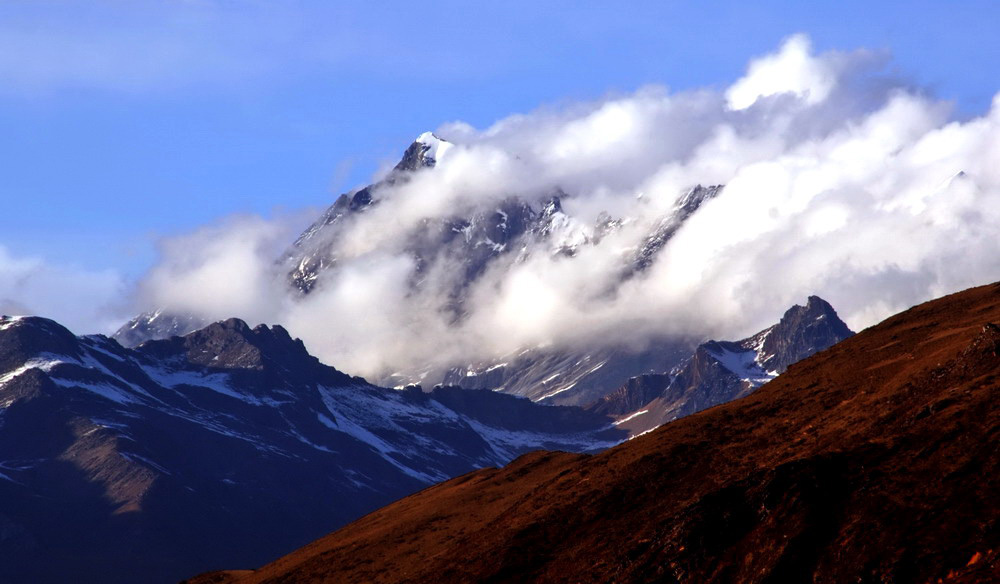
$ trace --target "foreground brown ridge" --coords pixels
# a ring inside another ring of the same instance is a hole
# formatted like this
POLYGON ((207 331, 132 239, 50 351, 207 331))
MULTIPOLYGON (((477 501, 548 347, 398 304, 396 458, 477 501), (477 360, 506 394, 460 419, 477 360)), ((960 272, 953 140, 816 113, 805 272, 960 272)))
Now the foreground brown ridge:
POLYGON ((191 583, 434 582, 939 582, 1000 582, 1000 486, 998 480, 1000 349, 1000 324, 1000 284, 965 291, 913 308, 796 365, 751 396, 674 422, 597 456, 544 452, 526 455, 504 468, 477 471, 410 496, 253 572, 217 573, 196 578, 191 583))

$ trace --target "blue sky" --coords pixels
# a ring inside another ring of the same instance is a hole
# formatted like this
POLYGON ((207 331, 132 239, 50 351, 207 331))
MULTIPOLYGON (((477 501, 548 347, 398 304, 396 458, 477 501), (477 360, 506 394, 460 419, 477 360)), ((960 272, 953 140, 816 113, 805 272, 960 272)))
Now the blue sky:
POLYGON ((0 3, 0 238, 10 255, 138 277, 153 260, 157 237, 182 232, 233 213, 273 214, 326 205, 340 192, 365 182, 379 166, 395 160, 416 134, 456 119, 481 127, 510 114, 662 83, 674 90, 698 87, 724 87, 743 74, 749 58, 774 50, 789 34, 807 32, 817 50, 866 48, 887 53, 896 74, 956 104, 960 116, 983 112, 999 87, 1000 44, 995 33, 999 10, 993 2, 663 2, 442 2, 173 1, 55 2, 32 0, 0 3))

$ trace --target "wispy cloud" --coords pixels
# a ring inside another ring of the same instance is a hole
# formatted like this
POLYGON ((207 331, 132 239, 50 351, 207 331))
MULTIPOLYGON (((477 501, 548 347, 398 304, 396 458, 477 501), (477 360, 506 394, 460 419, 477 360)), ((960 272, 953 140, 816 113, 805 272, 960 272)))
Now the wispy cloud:
POLYGON ((125 307, 122 302, 127 290, 127 284, 120 274, 112 270, 89 270, 74 266, 53 264, 39 258, 16 256, 0 245, 0 314, 39 315, 54 319, 80 333, 112 332, 121 321, 125 307))

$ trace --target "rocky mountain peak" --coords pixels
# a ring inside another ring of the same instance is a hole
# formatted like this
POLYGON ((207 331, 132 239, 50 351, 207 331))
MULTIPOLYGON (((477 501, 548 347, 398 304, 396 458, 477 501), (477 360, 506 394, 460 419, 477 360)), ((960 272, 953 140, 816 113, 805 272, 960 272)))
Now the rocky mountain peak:
POLYGON ((394 168, 394 172, 412 172, 422 168, 434 167, 441 159, 447 150, 451 148, 453 144, 440 138, 431 132, 424 132, 408 147, 399 163, 394 168))
POLYGON ((688 360, 668 374, 646 374, 631 379, 617 390, 587 407, 593 411, 622 417, 618 423, 634 433, 641 433, 674 419, 747 395, 787 370, 790 365, 825 349, 853 335, 829 303, 817 296, 810 296, 805 306, 795 305, 788 309, 777 324, 739 341, 708 341, 699 345, 688 360))
POLYGON ((6 367, 15 363, 20 363, 40 354, 49 354, 75 356, 79 353, 76 338, 71 332, 58 323, 46 318, 33 316, 13 317, 3 315, 0 319, 0 367, 6 367))
POLYGON ((336 264, 336 258, 332 253, 338 233, 335 225, 379 203, 378 192, 385 186, 407 181, 409 174, 421 169, 434 167, 453 145, 430 132, 425 132, 416 138, 405 151, 401 159, 383 180, 354 191, 340 195, 330 207, 307 229, 298 237, 283 259, 291 268, 288 275, 291 284, 302 293, 309 293, 315 285, 320 273, 336 264))
POLYGON ((309 354, 301 340, 292 338, 285 328, 278 325, 268 326, 262 324, 252 328, 237 317, 217 322, 183 336, 160 341, 152 341, 141 346, 139 351, 161 358, 172 356, 182 356, 186 362, 206 367, 233 370, 249 370, 269 372, 284 378, 296 378, 311 375, 322 368, 318 360, 309 354))
MULTIPOLYGON (((814 295, 810 295, 807 299, 807 303, 805 307, 805 312, 812 314, 825 314, 832 313, 835 315, 836 313, 832 306, 826 300, 814 295)), ((796 305, 787 312, 793 311, 800 307, 796 305)))
POLYGON ((184 337, 184 343, 190 357, 199 352, 208 355, 213 355, 213 359, 230 367, 260 368, 265 365, 266 359, 285 362, 307 360, 311 363, 316 361, 307 352, 301 340, 292 338, 284 328, 279 325, 269 327, 262 324, 252 328, 239 318, 232 318, 227 320, 214 323, 184 337))
POLYGON ((809 296, 805 306, 796 305, 787 310, 777 325, 764 332, 760 353, 762 357, 760 363, 765 370, 783 372, 788 366, 853 334, 828 302, 817 296, 809 296))

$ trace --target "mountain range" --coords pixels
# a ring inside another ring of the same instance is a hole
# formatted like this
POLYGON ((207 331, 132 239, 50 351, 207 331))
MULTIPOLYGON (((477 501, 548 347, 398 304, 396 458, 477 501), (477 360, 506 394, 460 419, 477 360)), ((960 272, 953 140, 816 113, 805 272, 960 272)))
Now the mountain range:
MULTIPOLYGON (((524 455, 505 467, 478 470, 414 494, 256 570, 211 573, 191 580, 187 584, 268 584, 299 582, 443 583, 456 582, 844 582, 1000 582, 1000 449, 1000 410, 996 396, 1000 372, 1000 283, 972 289, 912 308, 800 362, 749 396, 687 416, 597 455, 542 451, 524 455)), ((708 353, 747 348, 739 344, 706 347, 708 353)), ((782 366, 779 352, 768 367, 782 366)))
MULTIPOLYGON (((488 269, 505 270, 525 259, 531 250, 572 257, 584 246, 595 245, 632 218, 615 218, 604 212, 592 226, 565 213, 561 202, 572 195, 557 189, 547 193, 513 194, 471 209, 457 209, 445 218, 426 219, 404 235, 403 252, 413 260, 415 268, 409 285, 415 289, 423 285, 425 272, 438 265, 451 265, 443 309, 455 324, 463 320, 468 293, 488 269)), ((675 335, 662 335, 637 348, 628 344, 598 341, 578 347, 524 346, 511 353, 473 362, 430 363, 418 368, 395 368, 371 379, 377 384, 393 387, 442 384, 501 391, 561 405, 585 405, 605 395, 607 387, 617 387, 636 375, 671 370, 689 354, 698 341, 675 335)), ((336 271, 338 265, 337 246, 350 222, 380 204, 390 187, 409 182, 415 173, 435 168, 454 145, 427 131, 415 140, 383 180, 340 196, 275 261, 275 269, 282 273, 292 296, 307 296, 336 271)), ((645 272, 685 222, 722 191, 722 185, 694 185, 679 196, 672 209, 651 223, 650 231, 637 247, 624 255, 618 280, 622 283, 645 272)), ((148 340, 186 334, 210 323, 197 315, 159 307, 135 316, 112 336, 123 345, 131 348, 148 340)))
MULTIPOLYGON (((257 565, 418 490, 480 468, 501 467, 518 456, 538 449, 593 454, 649 432, 665 423, 751 393, 797 361, 834 345, 852 334, 827 302, 811 296, 806 305, 789 308, 779 323, 741 341, 703 341, 665 333, 642 344, 597 341, 577 346, 530 346, 475 363, 430 363, 425 369, 394 371, 370 382, 321 363, 281 326, 250 326, 236 318, 215 322, 164 307, 136 316, 111 338, 98 335, 76 336, 56 322, 36 317, 3 317, 0 328, 0 581, 167 582, 213 567, 257 565)), ((449 317, 461 323, 470 291, 486 271, 508 269, 532 252, 571 256, 630 221, 604 214, 588 229, 562 209, 568 194, 558 190, 531 196, 510 195, 491 205, 424 222, 403 238, 406 253, 414 260, 413 292, 420 288, 424 271, 443 263, 457 268, 446 292, 449 317)), ((308 297, 338 268, 338 243, 347 224, 383 203, 388 187, 404 184, 444 159, 453 145, 427 132, 407 148, 398 164, 381 181, 341 196, 273 263, 293 296, 308 297)), ((641 277, 684 223, 723 188, 697 185, 687 190, 622 262, 618 281, 641 277)))
POLYGON ((587 408, 592 411, 618 417, 617 425, 637 436, 670 421, 747 395, 784 372, 791 365, 854 335, 830 304, 818 297, 810 296, 805 306, 794 306, 787 311, 778 323, 740 341, 709 341, 701 344, 686 361, 667 374, 647 374, 631 378, 614 392, 609 393, 587 408))
MULTIPOLYGON (((271 582, 741 582, 844 581, 871 582, 982 582, 1000 579, 1000 530, 996 521, 998 417, 992 399, 1000 360, 1000 286, 994 284, 921 305, 854 336, 829 303, 816 296, 788 309, 777 323, 739 341, 705 340, 665 333, 642 341, 595 340, 570 347, 542 344, 468 363, 442 361, 385 374, 371 382, 323 364, 281 326, 251 326, 236 318, 214 322, 164 307, 139 315, 115 334, 76 336, 56 322, 38 317, 0 317, 0 582, 171 582, 206 570, 264 565, 261 569, 205 573, 191 584, 271 582)), ((562 209, 570 194, 558 190, 529 196, 512 194, 486 206, 423 222, 401 240, 415 267, 410 292, 418 293, 428 272, 443 264, 454 268, 442 311, 461 324, 474 286, 487 272, 508 269, 533 253, 573 256, 631 220, 605 215, 586 228, 562 209)), ((294 296, 314 295, 337 270, 344 226, 381 205, 391 189, 438 165, 453 145, 425 132, 381 181, 339 197, 273 264, 294 296)), ((622 262, 618 282, 641 277, 681 227, 724 187, 693 185, 622 262)))
POLYGON ((438 386, 431 391, 383 389, 322 364, 280 326, 251 328, 237 319, 215 323, 181 337, 151 341, 131 350, 102 335, 76 336, 54 321, 36 317, 0 319, 0 582, 174 582, 185 575, 213 566, 258 564, 418 489, 476 468, 500 466, 520 454, 540 448, 596 452, 627 437, 608 417, 576 408, 544 406, 500 393, 438 386))
POLYGON ((217 322, 182 336, 148 341, 131 350, 102 335, 75 336, 56 322, 38 317, 2 317, 0 328, 0 581, 169 582, 212 567, 259 564, 419 489, 479 468, 500 467, 523 453, 544 449, 591 454, 609 448, 670 419, 750 392, 794 360, 830 346, 851 334, 827 303, 812 296, 806 306, 792 307, 777 324, 743 342, 706 342, 674 372, 637 378, 588 408, 553 405, 495 391, 440 385, 426 391, 417 385, 401 389, 382 388, 322 364, 280 326, 249 326, 238 318, 217 322), (621 394, 650 378, 672 380, 660 394, 621 394), (716 346, 742 358, 713 360, 711 376, 701 370, 716 346), (767 374, 746 379, 744 347, 753 347, 754 366, 767 374), (673 409, 654 410, 669 395, 673 409), (728 370, 737 361, 744 369, 728 370))

